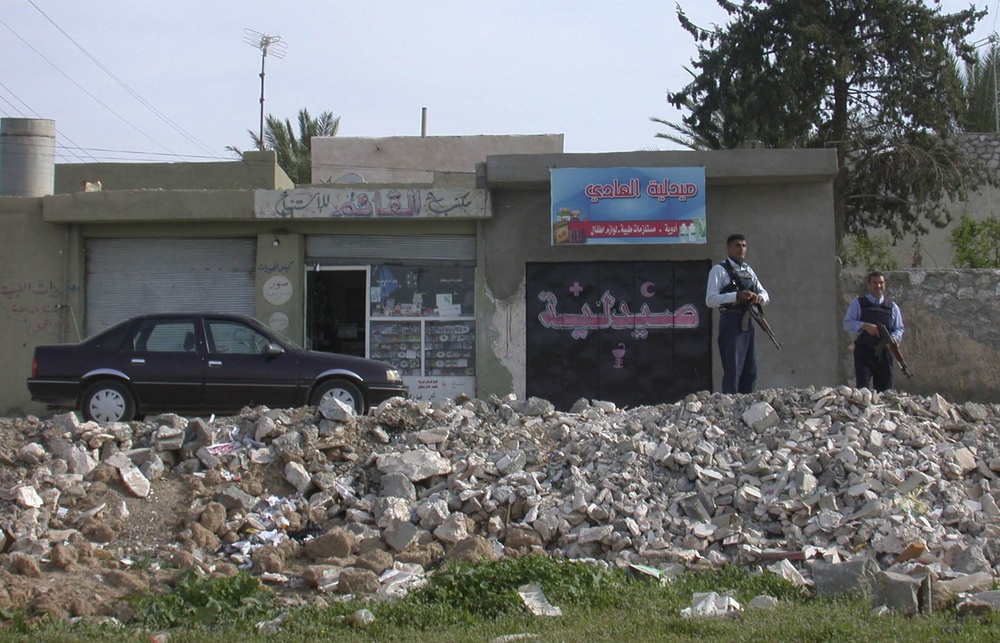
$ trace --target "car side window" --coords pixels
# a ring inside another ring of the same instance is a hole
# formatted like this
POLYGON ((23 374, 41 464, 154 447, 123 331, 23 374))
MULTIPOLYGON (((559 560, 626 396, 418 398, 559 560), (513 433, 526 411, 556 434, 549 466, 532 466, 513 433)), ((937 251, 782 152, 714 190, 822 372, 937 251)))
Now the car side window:
POLYGON ((99 351, 116 351, 120 350, 130 329, 130 324, 123 324, 118 327, 111 329, 97 339, 94 346, 99 351))
POLYGON ((244 354, 256 355, 264 353, 270 341, 267 337, 250 327, 237 321, 227 320, 206 320, 206 326, 209 338, 209 350, 213 353, 244 354))
POLYGON ((157 352, 174 353, 195 352, 195 328, 194 321, 190 319, 152 319, 144 321, 133 339, 133 347, 136 352, 157 352))

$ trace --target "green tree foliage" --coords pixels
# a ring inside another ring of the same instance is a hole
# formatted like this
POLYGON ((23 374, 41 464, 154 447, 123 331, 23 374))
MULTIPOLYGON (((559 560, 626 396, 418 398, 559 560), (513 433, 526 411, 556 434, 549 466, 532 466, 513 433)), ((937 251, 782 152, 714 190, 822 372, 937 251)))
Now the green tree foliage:
POLYGON ((962 215, 957 225, 953 228, 950 237, 955 252, 954 265, 958 268, 1000 268, 1000 222, 995 215, 991 214, 989 218, 982 220, 976 220, 966 215, 962 215))
POLYGON ((893 240, 887 235, 869 235, 867 231, 862 231, 855 235, 848 235, 852 243, 846 244, 840 253, 840 257, 845 267, 852 268, 859 268, 869 272, 876 270, 882 271, 899 269, 899 265, 892 253, 893 240))
MULTIPOLYGON (((271 149, 276 152, 278 165, 296 185, 311 183, 311 138, 315 136, 336 136, 341 118, 332 116, 332 112, 324 111, 316 118, 312 118, 307 109, 303 108, 298 112, 298 136, 293 128, 289 119, 281 120, 270 114, 266 117, 263 140, 257 131, 247 130, 257 150, 271 149)), ((241 155, 243 151, 230 145, 227 149, 241 155)))
POLYGON ((838 244, 846 234, 873 228, 886 229, 894 238, 927 232, 930 225, 943 226, 951 219, 944 202, 966 200, 968 193, 991 178, 979 161, 964 153, 954 138, 963 98, 952 55, 969 62, 974 50, 965 41, 984 12, 970 9, 954 14, 942 14, 937 0, 932 8, 917 0, 715 0, 731 17, 726 25, 705 29, 693 24, 679 7, 678 20, 698 44, 690 84, 667 95, 668 103, 689 112, 673 130, 706 149, 735 149, 754 139, 771 148, 835 148, 840 170, 836 178, 834 204, 838 244))

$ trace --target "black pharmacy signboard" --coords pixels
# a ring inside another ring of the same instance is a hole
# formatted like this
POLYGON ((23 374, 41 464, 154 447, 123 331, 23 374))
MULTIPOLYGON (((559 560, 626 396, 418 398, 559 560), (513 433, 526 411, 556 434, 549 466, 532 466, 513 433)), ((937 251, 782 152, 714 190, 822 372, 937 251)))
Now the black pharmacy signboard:
POLYGON ((550 400, 559 410, 568 410, 580 397, 614 402, 621 408, 675 402, 691 392, 711 389, 712 317, 704 302, 707 276, 712 263, 708 261, 527 263, 526 268, 526 395, 550 400))

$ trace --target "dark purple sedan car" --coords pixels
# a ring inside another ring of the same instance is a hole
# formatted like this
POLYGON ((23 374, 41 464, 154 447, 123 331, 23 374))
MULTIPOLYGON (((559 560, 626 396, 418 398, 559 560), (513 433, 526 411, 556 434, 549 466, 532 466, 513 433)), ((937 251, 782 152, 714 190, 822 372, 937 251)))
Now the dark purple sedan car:
POLYGON ((388 365, 364 358, 302 350, 250 317, 232 314, 170 313, 136 316, 76 344, 40 346, 35 349, 31 376, 27 382, 33 400, 58 408, 78 409, 85 419, 101 422, 126 421, 149 413, 172 412, 187 414, 234 413, 246 406, 264 405, 276 409, 318 404, 325 398, 337 398, 361 413, 389 398, 409 394, 398 372, 388 365))

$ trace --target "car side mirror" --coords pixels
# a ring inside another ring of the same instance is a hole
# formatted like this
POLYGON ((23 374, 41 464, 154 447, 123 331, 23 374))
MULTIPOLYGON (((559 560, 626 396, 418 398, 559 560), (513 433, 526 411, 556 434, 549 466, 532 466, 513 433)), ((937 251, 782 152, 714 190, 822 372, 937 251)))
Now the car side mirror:
POLYGON ((275 343, 269 343, 265 348, 264 354, 273 356, 283 354, 285 351, 281 346, 275 343))

